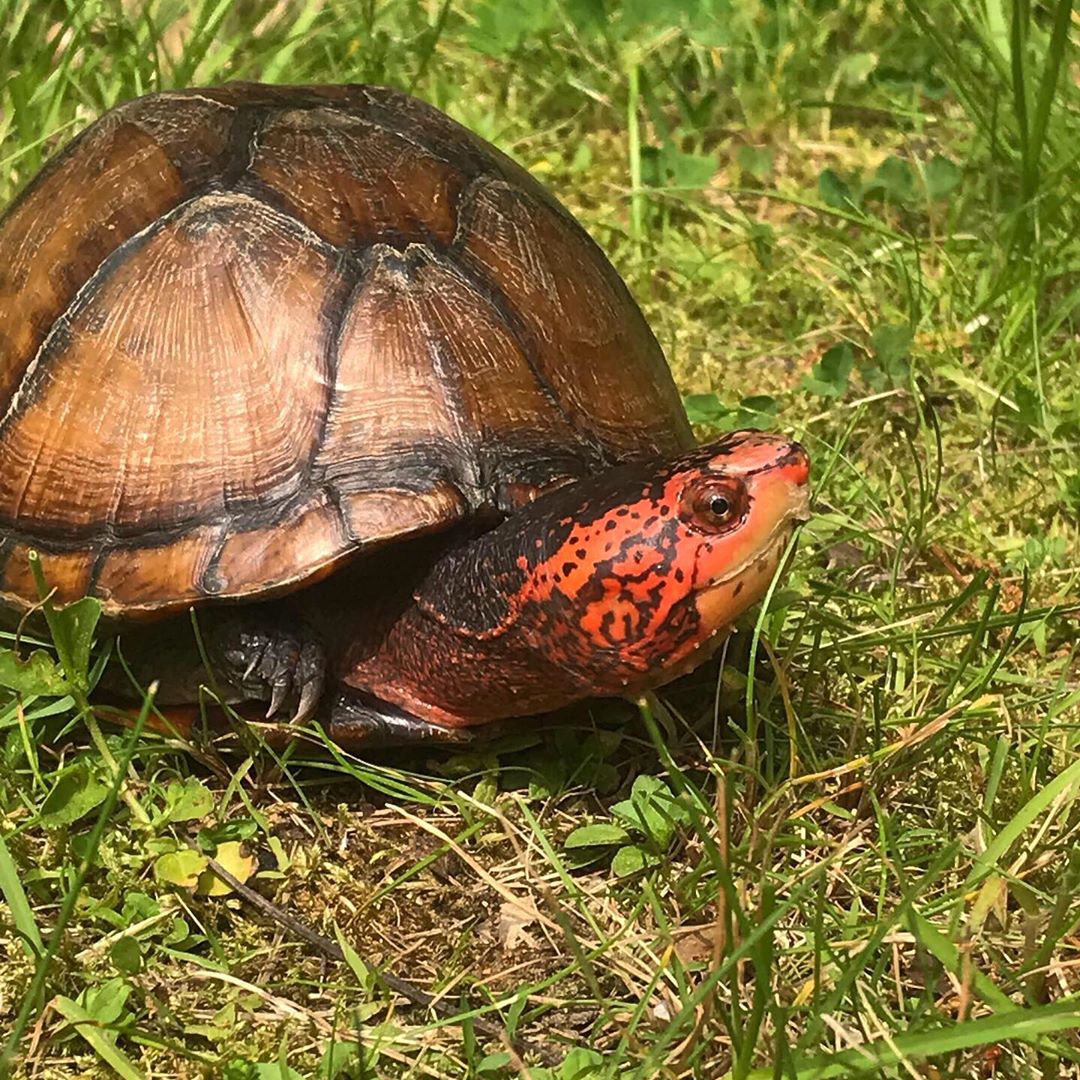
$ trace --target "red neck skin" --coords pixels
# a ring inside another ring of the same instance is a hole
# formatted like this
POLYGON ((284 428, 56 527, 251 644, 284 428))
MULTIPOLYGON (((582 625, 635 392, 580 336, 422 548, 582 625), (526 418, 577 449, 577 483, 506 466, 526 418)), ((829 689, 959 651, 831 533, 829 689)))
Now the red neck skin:
MULTIPOLYGON (((425 608, 422 600, 408 606, 375 645, 360 643, 348 652, 341 671, 343 681, 430 721, 451 726, 475 725, 506 718, 550 712, 588 697, 631 695, 664 680, 652 673, 648 654, 601 645, 572 614, 549 610, 537 603, 527 603, 512 624, 494 634, 463 633, 425 608)), ((655 636, 653 645, 668 657, 692 655, 700 663, 709 653, 695 648, 697 615, 692 602, 683 602, 672 609, 662 631, 655 636)), ((494 576, 477 567, 478 573, 467 580, 477 595, 493 587, 494 576)), ((709 644, 723 640, 718 633, 709 644)))
POLYGON ((700 580, 703 542, 689 542, 674 510, 687 465, 682 459, 679 473, 626 467, 545 497, 489 532, 440 556, 393 621, 372 628, 348 648, 338 669, 341 680, 434 723, 463 726, 551 711, 588 697, 635 695, 694 668, 723 640, 733 618, 761 597, 768 585, 794 523, 783 515, 768 535, 738 539, 737 573, 727 580, 700 580))

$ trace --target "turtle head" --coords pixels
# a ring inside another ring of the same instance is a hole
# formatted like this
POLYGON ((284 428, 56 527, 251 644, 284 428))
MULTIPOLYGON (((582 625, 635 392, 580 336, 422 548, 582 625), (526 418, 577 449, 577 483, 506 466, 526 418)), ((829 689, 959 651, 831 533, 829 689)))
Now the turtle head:
POLYGON ((671 494, 677 496, 678 535, 674 545, 675 578, 679 564, 685 562, 686 596, 697 614, 698 630, 707 640, 726 628, 747 608, 762 599, 778 569, 795 528, 809 518, 809 457, 800 445, 777 436, 754 432, 739 432, 680 462, 670 484, 671 494))
POLYGON ((584 500, 570 510, 575 485, 559 493, 564 512, 529 562, 529 604, 535 646, 549 648, 558 662, 597 687, 594 692, 627 693, 658 686, 702 662, 738 616, 764 596, 799 523, 808 519, 810 458, 799 444, 777 435, 739 431, 665 462, 622 467, 616 484, 597 476, 584 500))

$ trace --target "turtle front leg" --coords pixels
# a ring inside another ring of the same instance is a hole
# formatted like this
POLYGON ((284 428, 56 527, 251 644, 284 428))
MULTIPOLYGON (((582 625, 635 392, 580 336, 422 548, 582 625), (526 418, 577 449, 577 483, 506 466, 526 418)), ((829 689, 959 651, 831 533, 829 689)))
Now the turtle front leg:
POLYGON ((320 637, 292 612, 268 606, 229 611, 201 611, 197 615, 198 637, 187 615, 146 627, 128 627, 118 634, 118 655, 104 673, 96 691, 106 700, 133 700, 152 680, 158 684, 158 705, 194 705, 201 700, 204 687, 212 690, 223 704, 234 705, 247 701, 267 702, 267 718, 284 713, 296 724, 311 718, 318 707, 327 678, 328 660, 320 637))
POLYGON ((443 725, 423 719, 362 692, 342 688, 328 701, 326 709, 326 733, 334 743, 346 749, 397 747, 421 744, 436 744, 450 746, 464 746, 473 743, 476 738, 473 729, 443 725))
POLYGON ((238 691, 243 700, 268 700, 267 720, 288 709, 291 724, 299 724, 311 718, 319 704, 326 681, 328 663, 325 649, 316 635, 300 621, 283 616, 259 617, 253 611, 235 615, 227 615, 213 622, 203 639, 214 673, 238 691))

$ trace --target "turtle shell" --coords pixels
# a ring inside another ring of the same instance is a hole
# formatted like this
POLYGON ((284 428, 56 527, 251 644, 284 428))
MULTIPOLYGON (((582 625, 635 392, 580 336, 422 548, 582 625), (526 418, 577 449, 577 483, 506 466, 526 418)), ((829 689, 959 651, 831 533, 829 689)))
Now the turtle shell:
POLYGON ((366 546, 445 527, 480 511, 509 511, 543 487, 636 456, 679 451, 692 441, 685 414, 660 348, 629 293, 600 250, 562 207, 512 160, 434 108, 399 92, 379 87, 230 85, 146 96, 111 110, 50 161, 0 221, 0 602, 24 608, 38 599, 26 555, 36 549, 60 601, 95 594, 112 616, 167 612, 209 599, 266 596, 314 579, 366 546))

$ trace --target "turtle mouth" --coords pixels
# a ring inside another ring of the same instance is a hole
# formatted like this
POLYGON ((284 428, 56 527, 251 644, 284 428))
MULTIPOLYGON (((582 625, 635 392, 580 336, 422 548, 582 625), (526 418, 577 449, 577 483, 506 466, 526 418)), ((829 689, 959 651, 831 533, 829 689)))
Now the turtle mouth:
POLYGON ((783 519, 774 528, 767 541, 756 554, 740 566, 706 586, 703 592, 707 593, 717 588, 730 585, 750 573, 762 574, 767 584, 778 571, 785 560, 785 550, 802 522, 799 518, 783 519))
POLYGON ((812 514, 809 487, 801 486, 797 489, 797 493, 790 516, 794 529, 810 520, 812 514))
POLYGON ((777 522, 766 540, 754 555, 707 583, 697 591, 694 603, 711 640, 730 627, 737 618, 766 594, 774 578, 787 572, 795 546, 792 540, 797 530, 808 515, 805 498, 777 522))

